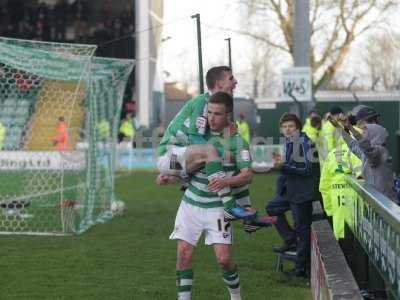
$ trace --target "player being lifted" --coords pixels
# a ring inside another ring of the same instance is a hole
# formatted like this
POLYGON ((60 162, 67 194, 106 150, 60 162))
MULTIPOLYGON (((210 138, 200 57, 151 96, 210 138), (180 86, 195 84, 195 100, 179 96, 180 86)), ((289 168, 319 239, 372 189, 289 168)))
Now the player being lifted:
MULTIPOLYGON (((235 194, 242 205, 249 203, 248 188, 252 176, 251 167, 251 161, 248 145, 238 133, 232 134, 228 137, 224 136, 224 130, 229 131, 230 122, 233 106, 233 100, 230 95, 222 92, 217 92, 210 97, 208 104, 207 114, 209 129, 203 137, 221 153, 224 147, 224 170, 227 176, 210 183, 205 169, 197 170, 190 178, 189 185, 185 192, 176 217, 174 230, 169 238, 177 241, 177 274, 178 300, 190 300, 193 277, 192 261, 195 248, 201 235, 204 231, 206 245, 213 245, 217 260, 222 269, 222 276, 230 294, 231 300, 241 300, 239 278, 236 267, 231 254, 232 235, 230 223, 224 220, 224 205, 219 195, 215 192, 219 186, 225 187, 227 185, 234 187, 241 187, 241 192, 235 194)), ((273 218, 269 217, 269 226, 273 222, 273 218)), ((268 223, 264 219, 264 224, 268 223)))
MULTIPOLYGON (((198 96, 188 101, 171 122, 167 128, 158 148, 158 157, 157 166, 161 174, 157 179, 160 183, 169 180, 171 174, 178 177, 185 178, 201 168, 205 167, 206 176, 209 182, 211 188, 216 190, 223 203, 225 220, 244 219, 255 219, 257 214, 256 211, 247 209, 236 205, 234 198, 229 187, 224 185, 222 180, 226 175, 223 169, 221 158, 225 155, 222 148, 221 154, 212 144, 207 144, 205 137, 207 126, 207 104, 210 96, 218 92, 224 92, 232 96, 233 90, 236 86, 237 82, 232 73, 231 68, 224 66, 210 68, 206 75, 206 82, 209 92, 198 96)), ((232 135, 237 132, 234 124, 231 119, 228 126, 230 129, 228 135, 232 135)))

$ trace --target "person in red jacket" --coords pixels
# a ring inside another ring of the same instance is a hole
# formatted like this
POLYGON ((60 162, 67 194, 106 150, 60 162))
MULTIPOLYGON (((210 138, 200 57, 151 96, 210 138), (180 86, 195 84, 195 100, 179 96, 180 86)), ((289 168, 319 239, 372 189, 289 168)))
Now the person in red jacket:
POLYGON ((69 140, 68 129, 67 125, 65 121, 64 117, 60 116, 58 120, 58 124, 56 128, 56 135, 53 139, 53 143, 57 151, 63 151, 67 150, 68 140, 69 140))

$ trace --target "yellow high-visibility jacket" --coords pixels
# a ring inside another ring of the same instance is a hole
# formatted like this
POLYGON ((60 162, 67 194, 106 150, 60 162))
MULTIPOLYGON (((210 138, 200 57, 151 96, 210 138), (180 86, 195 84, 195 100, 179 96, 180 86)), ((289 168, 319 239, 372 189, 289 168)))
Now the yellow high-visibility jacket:
POLYGON ((6 129, 0 122, 0 150, 2 150, 4 145, 4 142, 6 134, 6 129))
POLYGON ((346 181, 346 176, 352 174, 358 177, 361 172, 361 160, 352 153, 346 144, 342 143, 338 147, 332 150, 328 155, 323 165, 321 172, 320 186, 319 186, 323 199, 324 209, 327 215, 333 217, 333 224, 334 234, 337 239, 344 237, 344 226, 345 219, 346 217, 350 223, 354 218, 347 214, 353 210, 349 206, 353 205, 353 200, 355 195, 353 190, 346 181))
POLYGON ((249 144, 250 144, 250 129, 249 124, 245 121, 238 120, 237 119, 236 124, 238 128, 238 131, 242 138, 249 144))

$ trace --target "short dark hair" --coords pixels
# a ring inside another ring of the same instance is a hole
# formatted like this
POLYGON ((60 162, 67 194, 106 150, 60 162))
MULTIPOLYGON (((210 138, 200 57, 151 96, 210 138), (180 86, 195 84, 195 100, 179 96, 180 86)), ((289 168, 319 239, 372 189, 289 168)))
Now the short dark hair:
POLYGON ((309 118, 312 114, 316 114, 319 115, 317 111, 315 110, 310 110, 308 113, 309 118))
POLYGON ((338 114, 343 113, 343 109, 342 111, 341 107, 337 106, 332 106, 334 107, 331 107, 330 111, 331 115, 340 115, 338 114))
POLYGON ((300 120, 297 115, 296 115, 292 113, 284 113, 281 117, 279 121, 279 126, 282 126, 283 123, 290 121, 294 122, 296 124, 296 128, 299 129, 302 127, 302 124, 300 120))
POLYGON ((315 128, 317 128, 321 126, 322 124, 322 120, 320 116, 318 115, 316 115, 311 118, 310 119, 310 125, 315 128))
POLYGON ((216 66, 218 67, 213 67, 208 70, 206 76, 206 84, 208 89, 210 90, 215 88, 216 81, 219 80, 223 79, 224 72, 232 72, 232 70, 230 67, 226 66, 216 66))
POLYGON ((233 111, 233 100, 232 96, 224 92, 218 92, 214 94, 209 98, 208 103, 219 104, 223 104, 226 108, 226 112, 228 113, 232 113, 233 111))

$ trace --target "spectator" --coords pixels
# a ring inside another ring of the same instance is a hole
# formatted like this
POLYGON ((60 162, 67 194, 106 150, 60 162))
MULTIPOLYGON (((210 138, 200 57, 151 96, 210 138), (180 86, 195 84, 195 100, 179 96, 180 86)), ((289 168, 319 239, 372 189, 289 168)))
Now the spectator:
POLYGON ((356 116, 359 111, 363 108, 365 108, 368 106, 364 105, 358 105, 354 107, 353 108, 348 114, 348 117, 349 121, 353 126, 356 125, 356 116))
POLYGON ((23 17, 20 23, 18 24, 20 25, 19 29, 21 38, 26 39, 32 39, 34 36, 34 22, 33 13, 31 9, 29 8, 25 8, 23 17))
POLYGON ((128 46, 127 41, 124 37, 124 29, 122 25, 121 19, 117 17, 117 18, 114 19, 111 31, 111 35, 114 40, 115 40, 113 43, 113 47, 112 56, 118 58, 126 58, 128 54, 128 46))
POLYGON ((318 113, 314 111, 310 111, 303 127, 302 130, 308 137, 311 140, 315 143, 319 135, 319 131, 320 131, 322 123, 321 122, 321 118, 318 113))
POLYGON ((104 117, 97 125, 97 129, 99 137, 102 141, 106 141, 109 139, 110 135, 110 124, 104 117))
POLYGON ((129 1, 127 4, 124 11, 121 14, 121 20, 124 31, 124 34, 130 33, 134 31, 134 25, 135 19, 133 7, 133 2, 129 1))
POLYGON ((320 132, 320 136, 322 145, 319 154, 321 158, 323 162, 330 151, 331 152, 337 145, 337 141, 339 137, 339 133, 336 128, 332 123, 338 120, 343 114, 343 110, 337 106, 333 106, 330 110, 326 116, 325 120, 322 125, 320 132))
POLYGON ((125 113, 129 114, 133 114, 135 112, 136 108, 136 101, 131 100, 126 102, 125 101, 124 107, 125 113))
POLYGON ((102 45, 111 39, 111 37, 103 22, 99 22, 96 26, 94 31, 93 34, 94 41, 98 46, 96 53, 97 56, 106 57, 110 56, 109 54, 109 50, 107 46, 108 45, 102 45))
POLYGON ((344 139, 353 153, 362 160, 362 175, 366 182, 383 194, 397 203, 393 183, 393 172, 391 166, 389 154, 386 145, 388 134, 387 130, 378 124, 379 113, 370 107, 365 107, 360 109, 356 116, 357 125, 364 131, 361 133, 352 126, 347 118, 343 119, 342 123, 344 130, 341 131, 344 139))
POLYGON ((100 13, 101 19, 104 24, 105 27, 107 28, 111 28, 112 24, 112 4, 111 0, 105 0, 101 8, 100 13))
POLYGON ((334 149, 329 153, 321 169, 321 178, 319 188, 322 195, 324 209, 328 217, 332 217, 332 222, 334 234, 337 239, 341 239, 345 237, 345 218, 352 197, 354 197, 354 191, 351 186, 347 183, 347 176, 350 175, 358 176, 361 168, 361 162, 350 150, 346 144, 342 144, 341 146, 334 149))
POLYGON ((69 13, 68 6, 66 0, 58 0, 53 10, 54 24, 54 40, 60 42, 61 42, 65 41, 66 37, 66 31, 68 16, 68 11, 69 13))
POLYGON ((58 124, 56 128, 56 135, 53 139, 53 143, 57 151, 63 151, 67 150, 69 138, 68 129, 68 127, 65 121, 64 117, 60 116, 58 120, 58 124))
POLYGON ((134 138, 135 134, 136 131, 133 123, 132 116, 131 114, 127 114, 126 116, 121 123, 119 130, 119 142, 123 141, 127 141, 132 142, 134 138))
POLYGON ((76 0, 71 6, 71 12, 73 21, 75 37, 76 41, 80 42, 84 42, 86 38, 87 34, 88 26, 88 22, 87 24, 88 18, 89 10, 87 6, 83 0, 76 0))
POLYGON ((236 123, 238 130, 239 133, 245 141, 249 144, 250 142, 250 127, 245 118, 244 114, 241 113, 239 116, 239 120, 236 121, 236 123))
POLYGON ((295 267, 291 274, 297 277, 304 277, 308 276, 310 269, 310 237, 312 210, 312 201, 317 198, 318 192, 318 184, 320 175, 319 164, 310 160, 312 159, 317 161, 318 157, 312 157, 313 146, 310 140, 305 134, 300 132, 301 127, 301 123, 299 119, 296 115, 290 113, 286 113, 282 115, 279 123, 282 134, 286 137, 285 148, 285 156, 283 162, 275 164, 275 168, 280 169, 281 174, 277 180, 277 194, 275 198, 268 203, 266 208, 267 212, 270 216, 277 216, 276 229, 284 241, 281 247, 275 247, 273 251, 280 252, 285 252, 289 250, 297 250, 297 254, 295 267), (289 224, 286 218, 285 214, 288 210, 292 211, 294 222, 294 230, 289 224))
POLYGON ((35 29, 35 39, 43 41, 47 41, 50 40, 50 36, 49 15, 48 8, 46 4, 47 3, 41 2, 38 7, 36 12, 35 29))
POLYGON ((24 1, 20 0, 8 0, 6 4, 6 15, 9 16, 8 23, 7 21, 8 29, 11 30, 12 28, 12 32, 8 32, 8 34, 11 34, 10 37, 14 36, 18 37, 18 32, 19 24, 20 20, 22 20, 24 13, 24 1))
POLYGON ((0 150, 2 150, 4 146, 4 142, 6 135, 6 128, 0 121, 0 150))

